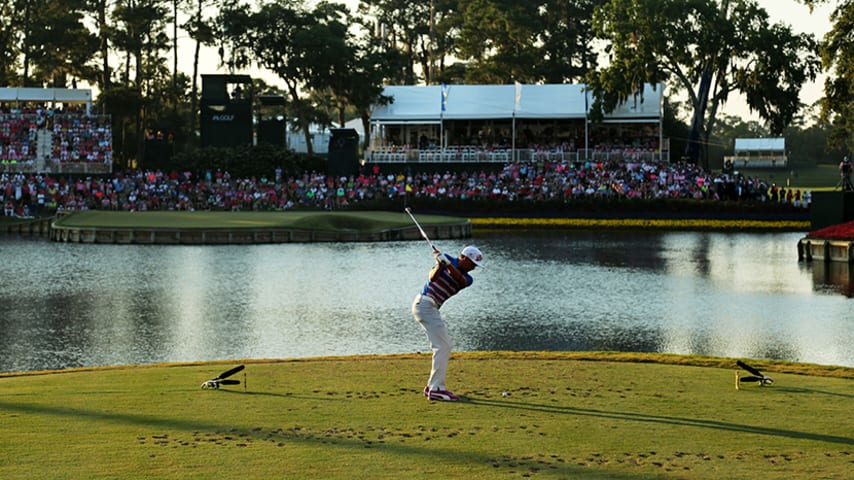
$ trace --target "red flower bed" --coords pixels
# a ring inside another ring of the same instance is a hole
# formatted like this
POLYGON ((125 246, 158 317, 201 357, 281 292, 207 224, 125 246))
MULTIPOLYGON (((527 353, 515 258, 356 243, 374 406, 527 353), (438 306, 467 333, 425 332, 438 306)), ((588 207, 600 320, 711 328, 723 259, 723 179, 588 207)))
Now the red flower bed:
POLYGON ((806 237, 828 240, 854 240, 854 221, 849 221, 849 222, 833 225, 819 229, 809 233, 806 237))

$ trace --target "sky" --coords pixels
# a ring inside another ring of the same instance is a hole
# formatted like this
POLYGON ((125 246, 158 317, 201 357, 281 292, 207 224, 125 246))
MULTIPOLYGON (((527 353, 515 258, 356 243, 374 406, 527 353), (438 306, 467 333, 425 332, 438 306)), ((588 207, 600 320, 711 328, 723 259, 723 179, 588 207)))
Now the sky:
MULTIPOLYGON (((816 7, 811 14, 809 8, 794 0, 757 0, 758 4, 768 12, 772 22, 790 25, 795 32, 802 33, 813 33, 819 41, 831 28, 830 15, 836 2, 832 0, 827 4, 816 7)), ((759 117, 750 112, 743 98, 731 96, 727 104, 722 107, 721 112, 730 115, 737 116, 747 119, 755 120, 759 117)), ((823 94, 824 75, 820 75, 815 82, 805 85, 801 93, 801 101, 808 105, 817 101, 823 94)), ((200 72, 205 73, 225 73, 217 69, 217 60, 215 51, 210 49, 201 61, 200 72)), ((274 76, 257 72, 247 72, 253 75, 257 75, 272 84, 278 84, 274 76)), ((358 6, 358 0, 336 0, 346 5, 352 10, 358 6)), ((192 46, 183 46, 184 51, 192 51, 192 46)))

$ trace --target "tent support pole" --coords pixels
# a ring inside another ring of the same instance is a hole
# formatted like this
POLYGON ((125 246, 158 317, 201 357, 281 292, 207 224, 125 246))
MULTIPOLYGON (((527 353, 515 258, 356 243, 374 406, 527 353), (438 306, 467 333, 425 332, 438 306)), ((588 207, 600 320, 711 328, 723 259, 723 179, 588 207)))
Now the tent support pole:
POLYGON ((515 111, 512 117, 512 133, 511 150, 512 154, 511 158, 513 163, 516 163, 517 159, 516 146, 516 130, 515 111))

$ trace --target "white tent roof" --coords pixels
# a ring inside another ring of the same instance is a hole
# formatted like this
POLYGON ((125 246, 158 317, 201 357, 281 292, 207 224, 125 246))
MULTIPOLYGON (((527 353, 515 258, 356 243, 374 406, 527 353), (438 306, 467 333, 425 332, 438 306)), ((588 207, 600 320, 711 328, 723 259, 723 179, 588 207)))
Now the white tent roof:
MULTIPOLYGON (((592 101, 583 84, 518 84, 508 85, 386 86, 382 94, 393 97, 393 102, 387 105, 375 105, 371 114, 371 120, 384 123, 438 123, 444 120, 523 118, 527 119, 548 118, 552 119, 585 118, 588 106, 592 101)), ((619 121, 645 120, 657 122, 661 114, 663 85, 646 85, 643 97, 631 99, 606 116, 604 120, 619 121)))
POLYGON ((659 84, 655 85, 649 84, 645 84, 641 95, 637 95, 630 98, 605 117, 605 121, 634 121, 655 119, 656 122, 663 114, 664 84, 659 84))
POLYGON ((740 151, 785 151, 785 138, 736 138, 734 150, 737 152, 740 151))
POLYGON ((519 98, 518 104, 515 104, 515 117, 520 118, 585 118, 586 108, 584 85, 546 84, 548 85, 521 85, 514 88, 519 98))
POLYGON ((5 87, 0 89, 0 101, 14 102, 15 101, 53 102, 76 103, 85 103, 90 104, 92 100, 91 90, 87 89, 42 88, 9 88, 5 87))

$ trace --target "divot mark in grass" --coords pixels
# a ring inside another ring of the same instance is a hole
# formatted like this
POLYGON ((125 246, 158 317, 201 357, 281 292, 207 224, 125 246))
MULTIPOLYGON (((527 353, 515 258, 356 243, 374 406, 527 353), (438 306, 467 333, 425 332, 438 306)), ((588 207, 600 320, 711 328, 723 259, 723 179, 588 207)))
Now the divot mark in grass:
POLYGON ((548 455, 540 453, 535 456, 525 456, 519 457, 506 455, 498 458, 491 458, 486 461, 492 468, 505 470, 509 474, 520 474, 523 478, 528 478, 550 470, 554 470, 558 468, 557 463, 566 463, 566 460, 557 455, 548 455))

